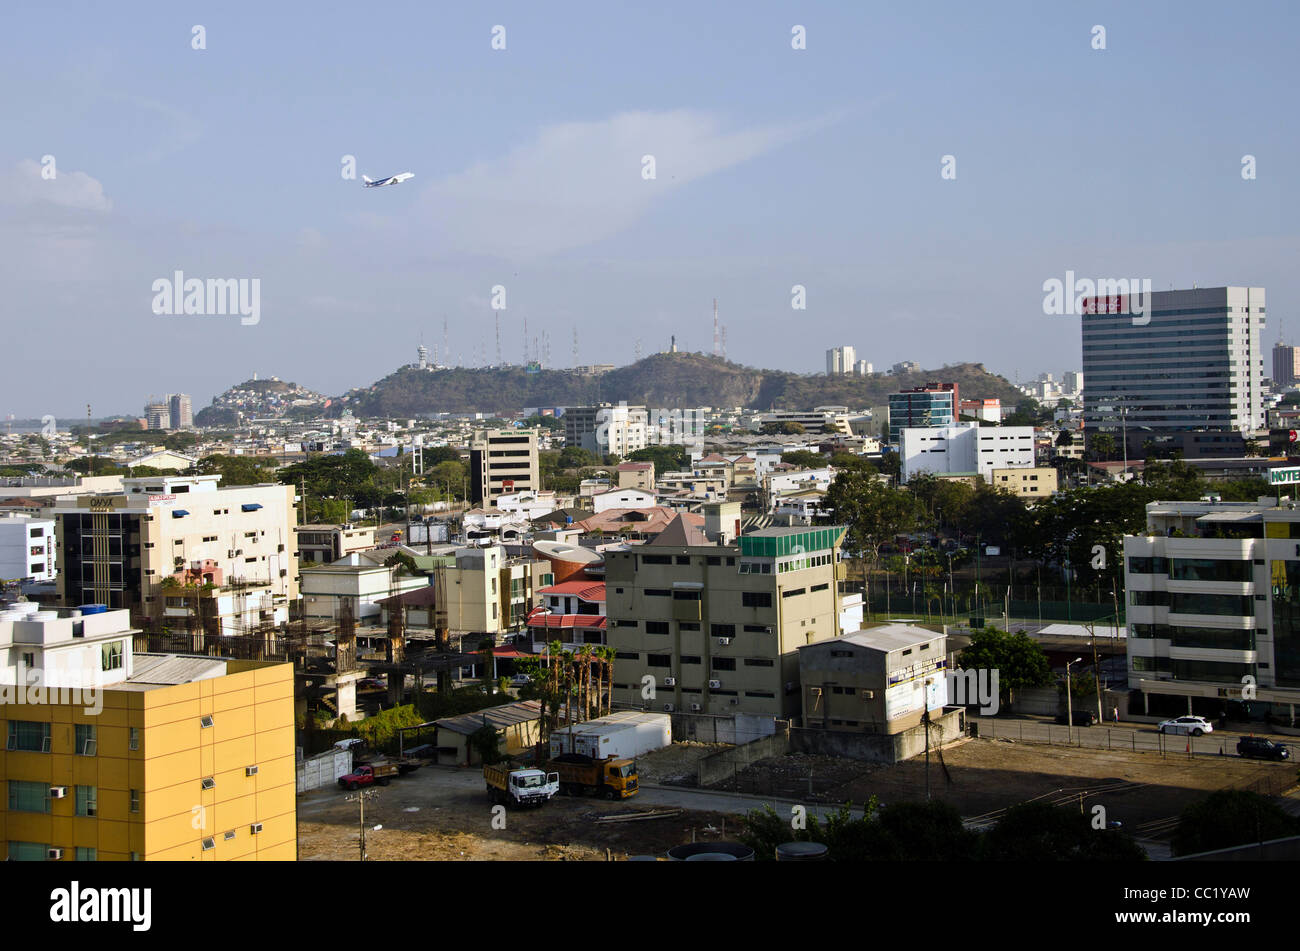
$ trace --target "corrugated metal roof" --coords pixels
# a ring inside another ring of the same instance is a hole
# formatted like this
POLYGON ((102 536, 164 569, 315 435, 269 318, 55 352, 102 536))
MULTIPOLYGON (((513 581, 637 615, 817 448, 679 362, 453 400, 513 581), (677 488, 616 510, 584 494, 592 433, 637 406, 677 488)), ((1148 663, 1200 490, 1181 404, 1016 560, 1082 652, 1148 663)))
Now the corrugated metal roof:
POLYGON ((539 701, 529 700, 502 705, 435 721, 437 728, 463 735, 469 735, 482 728, 485 723, 500 729, 538 719, 541 711, 539 701))
POLYGON ((202 656, 142 653, 133 653, 133 672, 127 683, 167 685, 181 684, 225 675, 226 671, 226 660, 202 656))

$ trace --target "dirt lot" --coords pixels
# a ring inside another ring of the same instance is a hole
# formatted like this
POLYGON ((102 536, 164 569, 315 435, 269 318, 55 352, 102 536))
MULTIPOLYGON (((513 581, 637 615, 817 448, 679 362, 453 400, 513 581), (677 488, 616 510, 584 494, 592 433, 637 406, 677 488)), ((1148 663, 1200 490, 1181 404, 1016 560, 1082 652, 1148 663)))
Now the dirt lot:
POLYGON ((675 742, 667 748, 638 756, 636 762, 641 783, 695 786, 697 774, 696 765, 699 759, 721 750, 732 748, 730 744, 694 742, 675 742))
MULTIPOLYGON (((1295 764, 1243 760, 1236 757, 1186 757, 1068 747, 1051 747, 990 740, 968 740, 944 751, 942 766, 935 755, 930 762, 931 795, 949 802, 968 818, 987 816, 1017 802, 1042 797, 1058 802, 1083 800, 1086 807, 1099 803, 1107 807, 1108 819, 1122 821, 1126 829, 1160 838, 1168 831, 1166 821, 1209 792, 1230 786, 1243 787, 1271 775, 1293 782, 1297 773, 1295 764)), ((817 802, 864 802, 874 793, 882 803, 925 799, 925 764, 923 758, 888 767, 829 757, 795 754, 757 762, 716 788, 817 802)))
MULTIPOLYGON (((366 804, 367 850, 369 860, 606 860, 606 848, 615 860, 638 854, 662 854, 675 844, 717 836, 708 828, 720 829, 728 819, 735 830, 735 817, 708 812, 673 810, 673 817, 610 824, 594 821, 597 816, 638 813, 653 808, 636 797, 620 803, 558 797, 539 809, 505 811, 505 829, 493 828, 493 812, 479 771, 424 768, 381 789, 366 804)), ((358 808, 341 789, 325 789, 298 798, 300 860, 354 860, 358 857, 358 808)))

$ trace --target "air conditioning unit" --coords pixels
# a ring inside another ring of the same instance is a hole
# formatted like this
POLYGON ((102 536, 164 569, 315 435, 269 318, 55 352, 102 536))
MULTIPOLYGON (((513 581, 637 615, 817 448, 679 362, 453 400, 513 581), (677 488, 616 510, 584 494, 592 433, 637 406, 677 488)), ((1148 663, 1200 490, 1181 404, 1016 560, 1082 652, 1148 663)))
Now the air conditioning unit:
POLYGON ((61 848, 47 848, 47 860, 61 860, 65 851, 61 848))
POLYGON ((259 822, 250 824, 250 834, 257 834, 261 832, 263 828, 263 824, 259 822))
POLYGON ((864 689, 861 692, 862 699, 869 700, 874 700, 875 691, 873 690, 864 689))
POLYGON ((54 799, 61 799, 67 796, 67 786, 51 786, 49 789, 49 798, 54 799))
POLYGON ((774 627, 769 625, 770 626, 765 626, 764 631, 769 634, 774 633, 774 627))
POLYGON ((232 549, 228 551, 228 558, 232 558, 236 556, 236 551, 232 549))
POLYGON ((664 703, 663 706, 663 710, 670 713, 675 711, 675 705, 671 703, 664 703))
POLYGON ((701 709, 701 705, 698 703, 693 703, 689 706, 693 712, 699 712, 701 709))
POLYGON ((722 684, 720 680, 708 680, 708 687, 711 689, 717 689, 721 688, 722 684))
POLYGON ((258 765, 247 766, 245 771, 247 778, 258 774, 258 765))
POLYGON ((731 637, 720 637, 716 640, 719 646, 728 646, 731 641, 731 637))
POLYGON ((676 686, 676 678, 672 677, 665 677, 663 681, 665 687, 672 687, 676 686))
POLYGON ((739 705, 739 698, 734 697, 729 699, 729 703, 732 705, 739 705))

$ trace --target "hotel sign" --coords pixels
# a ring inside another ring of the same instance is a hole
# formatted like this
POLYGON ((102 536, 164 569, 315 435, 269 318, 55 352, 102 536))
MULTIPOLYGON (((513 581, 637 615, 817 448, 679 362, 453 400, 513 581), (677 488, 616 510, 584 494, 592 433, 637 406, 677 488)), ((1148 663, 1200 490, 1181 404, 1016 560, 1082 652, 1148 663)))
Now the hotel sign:
POLYGON ((1269 481, 1271 485, 1283 485, 1300 483, 1300 467, 1278 467, 1270 470, 1269 475, 1269 481))

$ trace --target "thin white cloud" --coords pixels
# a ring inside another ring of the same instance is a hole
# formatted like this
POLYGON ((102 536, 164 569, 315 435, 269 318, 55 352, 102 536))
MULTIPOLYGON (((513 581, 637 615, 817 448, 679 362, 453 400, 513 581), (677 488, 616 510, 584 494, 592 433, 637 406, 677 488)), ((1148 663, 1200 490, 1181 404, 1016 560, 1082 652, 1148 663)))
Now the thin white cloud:
POLYGON ((543 255, 589 244, 627 228, 673 189, 756 157, 799 139, 828 123, 829 118, 727 131, 716 117, 687 109, 658 113, 644 112, 622 113, 601 121, 564 123, 545 127, 534 140, 500 158, 487 161, 433 183, 421 195, 444 248, 460 252, 510 256, 543 255), (654 156, 655 179, 643 178, 643 156, 654 156))
POLYGON ((31 159, 24 159, 0 176, 0 204, 22 205, 37 205, 46 203, 69 209, 105 212, 110 211, 113 203, 105 196, 103 185, 97 180, 84 172, 63 170, 54 161, 52 178, 43 177, 42 172, 48 166, 31 159))

